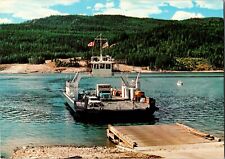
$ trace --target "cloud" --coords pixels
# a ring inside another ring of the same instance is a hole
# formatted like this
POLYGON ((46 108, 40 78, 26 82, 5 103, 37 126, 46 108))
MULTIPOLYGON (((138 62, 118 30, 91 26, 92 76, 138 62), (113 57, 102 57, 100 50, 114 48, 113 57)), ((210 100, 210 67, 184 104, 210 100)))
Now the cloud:
POLYGON ((13 18, 14 17, 20 18, 28 20, 31 19, 40 18, 52 15, 64 15, 67 13, 63 13, 59 11, 49 8, 56 5, 69 5, 80 1, 78 0, 37 0, 25 0, 21 1, 17 0, 1 0, 0 3, 0 13, 7 14, 12 14, 13 18))
POLYGON ((88 9, 88 10, 93 8, 91 6, 87 6, 86 9, 88 9))
POLYGON ((129 16, 136 17, 149 17, 150 14, 158 14, 162 12, 162 10, 158 7, 154 5, 153 6, 151 0, 150 2, 146 0, 133 1, 131 0, 121 0, 118 7, 116 9, 113 2, 109 2, 109 1, 105 4, 96 4, 94 8, 95 11, 98 11, 94 13, 97 14, 116 14, 129 16))
MULTIPOLYGON (((219 9, 223 9, 223 0, 118 0, 119 3, 117 3, 113 0, 106 0, 104 1, 96 2, 95 6, 90 6, 90 4, 85 8, 88 10, 92 10, 94 14, 117 14, 135 17, 150 17, 157 14, 165 13, 166 11, 165 7, 174 7, 178 9, 183 9, 187 8, 189 9, 194 7, 198 8, 219 9)), ((78 2, 82 3, 87 0, 0 0, 0 14, 8 14, 12 16, 12 19, 19 18, 26 20, 35 19, 44 17, 52 15, 67 15, 66 11, 59 11, 53 7, 57 5, 61 5, 68 6, 78 2)), ((193 16, 203 16, 199 13, 190 13, 186 15, 180 11, 174 14, 174 18, 178 17, 193 16)), ((85 14, 85 11, 81 12, 85 14)))
POLYGON ((11 23, 13 22, 9 19, 5 18, 0 18, 0 24, 6 24, 11 23))
MULTIPOLYGON (((115 5, 112 5, 107 7, 107 4, 99 3, 96 4, 94 8, 95 14, 117 14, 135 17, 148 17, 154 14, 160 14, 163 12, 164 12, 162 7, 169 6, 174 7, 179 9, 192 8, 194 7, 194 0, 137 0, 119 0, 119 6, 115 7, 115 5)), ((198 0, 201 1, 203 0, 198 0)))
POLYGON ((101 3, 96 3, 94 7, 94 10, 98 11, 102 9, 103 8, 105 8, 105 5, 101 3))
MULTIPOLYGON (((94 14, 117 14, 135 17, 149 17, 152 15, 156 14, 160 14, 163 12, 165 12, 163 7, 169 6, 172 7, 179 9, 189 9, 194 7, 198 8, 219 9, 223 9, 223 1, 221 0, 137 0, 119 0, 119 4, 116 8, 115 5, 109 6, 107 8, 107 5, 103 3, 96 5, 94 9, 94 14)), ((203 15, 199 13, 193 13, 179 11, 179 12, 175 13, 174 18, 180 19, 184 18, 195 17, 203 17, 203 15)), ((111 0, 107 0, 108 3, 111 0)))
POLYGON ((182 0, 177 0, 169 1, 167 0, 167 2, 165 0, 164 3, 167 3, 171 6, 181 9, 186 8, 192 8, 194 6, 192 2, 192 0, 184 0, 180 1, 182 0))
POLYGON ((110 1, 106 2, 105 4, 101 3, 96 3, 94 7, 94 10, 97 11, 103 10, 110 9, 114 7, 114 2, 108 2, 110 1))
POLYGON ((105 8, 110 8, 114 7, 114 2, 107 2, 105 6, 107 7, 105 8))
POLYGON ((202 14, 198 13, 194 13, 181 11, 177 11, 173 16, 171 19, 174 20, 182 20, 192 18, 203 18, 204 16, 202 14))
POLYGON ((201 8, 216 9, 214 10, 219 9, 223 9, 223 4, 224 0, 195 0, 196 5, 201 8))
POLYGON ((225 0, 158 0, 158 2, 155 1, 157 0, 152 0, 157 3, 161 3, 161 6, 165 6, 166 4, 173 7, 181 9, 187 8, 191 8, 195 6, 196 4, 196 7, 212 9, 223 9, 223 1, 225 0))
POLYGON ((134 16, 147 17, 151 14, 158 14, 162 12, 162 10, 157 6, 160 4, 158 3, 157 3, 158 5, 155 5, 155 1, 141 0, 137 1, 121 0, 120 2, 120 6, 121 10, 122 10, 127 14, 130 16, 134 16))

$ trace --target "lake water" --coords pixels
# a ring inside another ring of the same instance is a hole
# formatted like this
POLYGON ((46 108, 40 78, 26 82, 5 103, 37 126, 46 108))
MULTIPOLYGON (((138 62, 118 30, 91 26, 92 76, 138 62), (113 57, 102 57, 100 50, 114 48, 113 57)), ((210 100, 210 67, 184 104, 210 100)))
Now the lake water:
MULTIPOLYGON (((106 129, 107 125, 87 124, 76 122, 65 107, 63 97, 61 92, 64 88, 66 80, 73 78, 73 74, 14 74, 0 74, 0 112, 1 146, 0 150, 3 155, 9 155, 14 148, 26 145, 50 145, 55 144, 59 145, 63 144, 82 145, 88 146, 97 145, 105 145, 109 144, 106 137, 106 129)), ((160 111, 156 112, 155 117, 159 119, 154 121, 150 124, 155 124, 181 122, 205 132, 212 134, 224 139, 224 85, 224 73, 155 73, 153 74, 142 74, 140 79, 141 83, 141 87, 145 94, 156 99, 156 105, 160 107, 160 111), (182 80, 185 84, 180 87, 176 85, 177 80, 182 80)), ((83 78, 80 82, 80 87, 86 89, 95 88, 95 83, 110 83, 115 87, 120 87, 121 81, 118 76, 111 78, 83 78)), ((135 74, 126 74, 126 78, 135 78, 135 74)))

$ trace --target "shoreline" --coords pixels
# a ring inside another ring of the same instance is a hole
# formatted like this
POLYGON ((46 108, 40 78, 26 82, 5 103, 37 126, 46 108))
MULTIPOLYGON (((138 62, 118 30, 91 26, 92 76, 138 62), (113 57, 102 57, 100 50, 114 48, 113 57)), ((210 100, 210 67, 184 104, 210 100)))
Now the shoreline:
POLYGON ((109 158, 113 159, 126 158, 156 159, 162 158, 167 159, 179 159, 185 157, 185 159, 205 159, 206 156, 210 158, 219 159, 224 155, 223 148, 224 150, 224 142, 216 142, 212 143, 203 143, 195 144, 177 145, 171 146, 173 145, 163 146, 154 146, 145 150, 138 150, 126 148, 121 146, 111 147, 96 146, 88 147, 83 146, 63 145, 38 146, 25 146, 18 148, 14 150, 10 157, 12 159, 21 158, 19 159, 32 158, 78 158, 82 158, 89 159, 96 158, 100 159, 109 158))
POLYGON ((133 152, 128 150, 124 150, 120 148, 114 147, 105 147, 99 146, 87 147, 83 146, 63 145, 53 145, 49 146, 26 146, 19 148, 15 149, 13 153, 10 158, 13 159, 22 158, 20 159, 31 158, 74 158, 81 159, 79 158, 91 159, 96 158, 100 159, 109 158, 113 159, 126 158, 134 158, 151 159, 155 159, 162 158, 161 156, 151 155, 138 152, 133 152))
MULTIPOLYGON (((74 73, 79 72, 90 73, 89 68, 85 67, 87 66, 77 67, 57 67, 53 64, 48 64, 50 63, 46 64, 4 64, 0 64, 0 74, 36 74, 59 73, 74 73)), ((151 73, 222 73, 225 71, 223 70, 219 70, 199 71, 179 71, 165 70, 153 71, 144 69, 141 67, 136 67, 134 68, 136 69, 130 68, 134 66, 129 66, 121 64, 119 69, 117 68, 119 70, 118 73, 122 72, 125 73, 135 73, 139 72, 144 74, 151 73)))

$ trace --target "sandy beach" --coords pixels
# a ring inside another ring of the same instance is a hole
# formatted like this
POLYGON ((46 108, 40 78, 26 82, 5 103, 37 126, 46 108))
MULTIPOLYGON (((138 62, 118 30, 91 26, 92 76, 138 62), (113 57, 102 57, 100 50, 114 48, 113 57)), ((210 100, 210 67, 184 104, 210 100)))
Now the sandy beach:
POLYGON ((83 72, 87 72, 87 68, 85 67, 55 67, 54 64, 41 64, 37 65, 31 64, 6 64, 4 65, 0 65, 0 73, 9 74, 19 74, 36 73, 68 73, 83 72))
MULTIPOLYGON (((37 73, 66 73, 85 72, 90 72, 90 68, 89 70, 85 65, 83 65, 80 67, 56 67, 54 63, 55 62, 47 62, 49 63, 41 64, 0 64, 0 74, 18 74, 37 73)), ((225 72, 222 70, 202 71, 174 71, 166 70, 152 71, 147 69, 147 67, 140 67, 132 66, 121 64, 116 64, 113 68, 120 72, 132 72, 151 73, 155 73, 162 72, 166 73, 175 72, 225 72)))

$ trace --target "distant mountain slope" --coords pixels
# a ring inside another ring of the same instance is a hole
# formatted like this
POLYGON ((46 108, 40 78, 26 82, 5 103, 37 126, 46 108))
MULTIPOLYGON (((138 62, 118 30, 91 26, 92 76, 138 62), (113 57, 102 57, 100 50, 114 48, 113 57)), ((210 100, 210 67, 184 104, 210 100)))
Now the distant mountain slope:
POLYGON ((177 58, 203 58, 208 60, 210 64, 217 68, 223 67, 223 43, 224 39, 223 34, 223 18, 217 18, 191 19, 180 21, 164 20, 160 20, 148 18, 136 18, 117 15, 103 15, 91 16, 70 15, 66 16, 52 16, 45 18, 37 19, 18 24, 14 24, 0 25, 0 63, 13 63, 17 62, 21 63, 28 62, 29 57, 40 56, 46 59, 52 59, 58 57, 65 57, 82 56, 89 59, 91 52, 87 45, 91 41, 100 33, 109 40, 109 44, 117 43, 114 47, 104 50, 104 53, 111 54, 117 59, 126 59, 129 64, 138 65, 142 65, 166 68, 175 67, 177 58))

